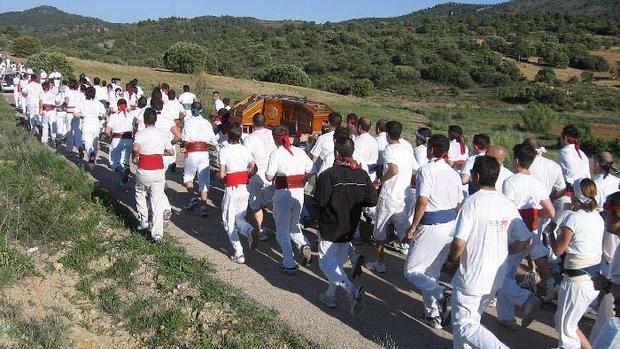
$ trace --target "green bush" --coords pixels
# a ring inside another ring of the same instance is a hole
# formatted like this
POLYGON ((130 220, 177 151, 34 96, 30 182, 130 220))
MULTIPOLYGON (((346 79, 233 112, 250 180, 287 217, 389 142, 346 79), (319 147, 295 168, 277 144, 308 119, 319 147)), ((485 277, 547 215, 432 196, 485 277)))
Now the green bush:
POLYGON ((179 41, 165 51, 162 57, 162 61, 165 68, 178 72, 185 73, 194 73, 198 71, 206 70, 214 73, 217 69, 217 60, 205 47, 192 43, 179 41))
POLYGON ((550 68, 544 68, 539 71, 538 72, 535 78, 535 81, 540 82, 547 83, 553 85, 557 83, 558 81, 556 74, 554 70, 550 68))
POLYGON ((583 82, 592 82, 594 77, 594 76, 593 72, 589 71, 583 71, 580 75, 583 82))
POLYGON ((555 112, 548 106, 537 103, 532 103, 527 106, 525 111, 521 115, 524 126, 526 130, 537 133, 544 133, 549 131, 552 124, 556 118, 555 112))
POLYGON ((361 79, 355 81, 352 88, 352 93, 356 96, 361 97, 365 97, 371 95, 374 89, 374 86, 371 80, 367 79, 361 79))
POLYGON ((10 47, 12 54, 18 57, 27 57, 36 53, 40 52, 42 49, 41 42, 37 39, 31 36, 24 35, 18 37, 14 39, 10 47))
POLYGON ((413 67, 407 66, 396 66, 395 69, 396 75, 400 82, 404 82, 415 83, 419 81, 420 79, 420 72, 413 67))
POLYGON ((29 56, 27 60, 27 66, 31 67, 35 71, 43 70, 49 73, 54 69, 61 73, 64 80, 68 80, 74 77, 74 69, 64 54, 58 52, 48 51, 43 51, 29 56))
POLYGON ((293 85, 306 87, 310 85, 311 81, 307 73, 297 66, 289 64, 279 64, 277 65, 273 65, 266 69, 257 76, 259 80, 290 85, 293 85))
POLYGON ((522 101, 527 102, 538 102, 546 104, 554 104, 560 106, 566 105, 567 99, 567 95, 565 90, 551 86, 545 83, 541 82, 533 82, 524 88, 519 97, 522 101))

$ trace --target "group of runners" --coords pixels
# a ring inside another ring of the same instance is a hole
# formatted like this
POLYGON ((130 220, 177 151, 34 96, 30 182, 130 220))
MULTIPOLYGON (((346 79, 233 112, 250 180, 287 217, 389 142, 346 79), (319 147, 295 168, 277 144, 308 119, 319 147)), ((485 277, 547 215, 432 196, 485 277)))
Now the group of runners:
POLYGON ((119 186, 129 191, 132 178, 140 230, 149 230, 154 243, 161 241, 172 210, 165 191, 167 170, 175 170, 180 153, 184 154, 183 181, 187 191, 186 211, 200 207, 200 215, 209 215, 208 194, 213 170, 224 185, 224 197, 220 203, 221 221, 231 243, 230 261, 243 264, 260 242, 269 239, 263 223, 265 214, 271 211, 275 222, 275 237, 282 253, 281 271, 295 275, 300 264, 309 266, 315 257, 330 286, 318 298, 328 308, 338 307, 337 290, 341 287, 349 297, 351 313, 359 313, 365 290, 358 280, 364 269, 380 274, 389 272, 384 261, 386 246, 406 255, 404 277, 422 294, 424 309, 421 320, 433 329, 452 328, 454 348, 502 348, 507 347, 481 323, 481 316, 489 305, 497 308, 497 321, 509 331, 529 326, 542 302, 557 302, 555 322, 561 348, 620 348, 620 291, 620 254, 615 254, 620 232, 620 182, 612 154, 605 151, 590 158, 580 148, 580 131, 572 125, 565 126, 560 136, 559 159, 551 160, 535 138, 529 138, 509 149, 494 143, 487 134, 475 134, 467 145, 462 128, 453 124, 445 135, 421 126, 407 142, 401 122, 330 113, 322 135, 311 139, 307 152, 285 126, 266 128, 263 114, 254 115, 251 133, 245 134, 227 100, 221 100, 218 91, 212 93, 214 109, 208 112, 186 84, 179 95, 164 82, 145 95, 136 78, 123 85, 118 77, 108 83, 96 77, 65 81, 55 74, 43 76, 28 70, 16 76, 15 104, 25 115, 28 128, 45 144, 77 152, 92 170, 97 162, 100 142, 108 143, 110 168, 119 173, 119 186), (301 219, 318 221, 318 247, 313 247, 301 228, 301 219), (356 246, 364 241, 359 222, 371 227, 372 254, 364 257, 356 246), (590 308, 598 315, 588 338, 577 325, 590 308), (439 279, 442 274, 451 276, 451 289, 439 279), (513 173, 505 167, 508 154, 512 160, 513 173), (520 324, 515 317, 515 310, 520 309, 520 324))

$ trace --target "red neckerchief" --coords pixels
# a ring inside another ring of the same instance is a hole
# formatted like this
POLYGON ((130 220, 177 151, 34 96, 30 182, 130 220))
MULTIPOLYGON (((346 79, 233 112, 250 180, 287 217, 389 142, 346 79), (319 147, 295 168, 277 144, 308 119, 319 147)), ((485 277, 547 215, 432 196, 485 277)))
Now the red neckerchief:
POLYGON ((273 135, 274 141, 278 141, 281 140, 283 144, 283 146, 292 156, 293 154, 293 153, 291 149, 292 143, 288 134, 286 133, 282 135, 273 135))
POLYGON ((351 157, 339 157, 334 160, 334 165, 344 166, 354 170, 361 169, 361 164, 359 163, 351 157))

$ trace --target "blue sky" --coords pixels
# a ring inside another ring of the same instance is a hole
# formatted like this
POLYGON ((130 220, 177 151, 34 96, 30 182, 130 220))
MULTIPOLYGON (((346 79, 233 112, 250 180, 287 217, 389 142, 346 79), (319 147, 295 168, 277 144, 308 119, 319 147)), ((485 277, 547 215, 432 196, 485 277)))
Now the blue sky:
MULTIPOLYGON (((352 18, 369 17, 394 17, 449 1, 431 0, 221 0, 217 1, 207 0, 184 1, 180 0, 42 0, 1 0, 0 12, 11 11, 19 11, 42 5, 54 6, 66 12, 99 18, 112 22, 133 22, 143 19, 175 16, 180 17, 195 17, 205 15, 225 15, 254 17, 264 19, 300 19, 319 22, 344 20, 352 18)), ((462 0, 468 3, 498 3, 506 0, 462 0)))

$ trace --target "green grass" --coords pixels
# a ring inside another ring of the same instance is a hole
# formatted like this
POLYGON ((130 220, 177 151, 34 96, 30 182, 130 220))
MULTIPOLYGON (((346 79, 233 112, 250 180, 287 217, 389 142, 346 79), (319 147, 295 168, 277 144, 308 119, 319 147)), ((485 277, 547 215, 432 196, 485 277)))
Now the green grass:
POLYGON ((21 319, 19 309, 13 306, 0 302, 0 321, 4 323, 2 330, 4 334, 9 336, 15 340, 19 348, 32 348, 55 349, 67 348, 69 343, 66 334, 69 326, 65 319, 61 316, 49 315, 40 320, 25 320, 21 319))
POLYGON ((122 304, 122 302, 115 288, 113 287, 107 287, 100 290, 98 296, 98 300, 99 304, 104 311, 111 314, 116 314, 119 310, 122 304))

